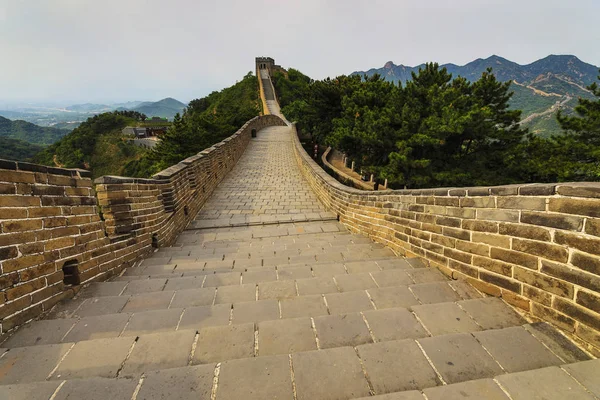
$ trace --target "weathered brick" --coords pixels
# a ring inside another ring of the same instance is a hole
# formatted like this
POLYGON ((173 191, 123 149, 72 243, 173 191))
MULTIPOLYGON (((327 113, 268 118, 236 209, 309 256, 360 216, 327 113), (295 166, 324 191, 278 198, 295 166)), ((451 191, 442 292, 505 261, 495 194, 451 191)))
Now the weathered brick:
POLYGON ((36 280, 27 282, 11 288, 5 291, 8 302, 9 301, 13 300, 28 294, 45 286, 45 279, 38 279, 36 280))
POLYGON ((435 197, 434 199, 434 203, 435 205, 446 206, 458 207, 460 203, 460 202, 458 197, 435 197))
POLYGON ((575 332, 578 337, 591 344, 600 349, 600 332, 587 326, 583 324, 579 323, 577 327, 575 332))
POLYGON ((514 279, 540 289, 564 297, 572 299, 574 296, 574 286, 570 283, 561 281, 561 280, 538 273, 538 272, 525 269, 518 267, 514 267, 514 279))
POLYGON ((577 294, 576 302, 580 305, 596 312, 596 313, 600 313, 600 297, 598 294, 587 292, 583 290, 579 290, 577 294))
POLYGON ((44 243, 44 247, 45 251, 49 251, 73 246, 75 243, 75 238, 73 237, 63 237, 61 238, 53 239, 49 240, 44 243))
POLYGON ((4 195, 7 194, 16 194, 16 188, 15 184, 7 183, 0 183, 0 194, 4 195))
MULTIPOLYGON (((3 273, 0 277, 0 290, 4 290, 20 282, 20 277, 18 273, 17 272, 13 272, 11 273, 3 273)), ((4 298, 4 296, 0 296, 0 297, 4 298)))
POLYGON ((574 252, 570 263, 579 268, 597 275, 600 275, 600 257, 596 257, 577 252, 574 252))
POLYGON ((481 232, 498 233, 499 229, 497 222, 481 221, 477 220, 471 221, 467 220, 463 220, 462 224, 462 228, 464 229, 481 232))
POLYGON ((542 260, 541 273, 555 277, 592 290, 600 292, 600 277, 574 268, 569 267, 563 264, 542 260))
POLYGON ((443 227, 443 235, 463 240, 470 240, 470 237, 471 233, 469 231, 465 230, 447 227, 443 227))
POLYGON ((512 249, 518 251, 561 262, 567 262, 569 254, 567 248, 539 241, 534 241, 525 239, 513 238, 512 243, 512 249))
POLYGON ((29 220, 18 220, 6 221, 2 222, 2 233, 13 233, 17 232, 38 230, 42 228, 42 219, 31 219, 29 220))
POLYGON ((551 241, 551 236, 549 230, 544 228, 527 225, 514 224, 510 223, 500 223, 499 228, 499 233, 503 235, 519 237, 543 241, 551 241))
POLYGON ((44 255, 37 254, 35 255, 30 255, 12 259, 2 262, 2 269, 3 273, 10 272, 26 268, 43 263, 45 260, 44 255))
POLYGON ((509 304, 513 306, 521 309, 525 311, 530 312, 531 300, 523 296, 508 290, 502 290, 502 298, 509 304))
POLYGON ((557 187, 557 193, 564 196, 573 197, 600 198, 600 184, 596 182, 580 182, 582 183, 566 184, 559 184, 557 187))
POLYGON ((531 311, 534 316, 546 321, 550 322, 554 325, 568 332, 575 332, 575 320, 551 308, 538 303, 531 303, 531 311))
POLYGON ((477 219, 484 220, 494 221, 519 222, 519 211, 505 210, 494 210, 482 209, 477 211, 477 219))
POLYGON ((4 182, 27 183, 35 183, 35 179, 33 173, 27 172, 12 171, 4 170, 0 170, 0 182, 4 182))
POLYGON ((472 219, 476 218, 476 210, 472 208, 447 207, 446 211, 446 215, 453 217, 463 218, 468 219, 472 219))
POLYGON ((473 264, 478 267, 485 269, 489 271, 509 277, 512 277, 512 273, 513 265, 505 263, 501 261, 495 260, 490 259, 486 257, 474 256, 473 259, 473 264))
POLYGON ((0 207, 27 207, 40 206, 40 200, 38 197, 24 196, 17 196, 7 195, 5 196, 0 196, 0 207))
POLYGON ((578 217, 567 215, 523 211, 521 214, 521 223, 550 227, 560 229, 577 231, 581 231, 584 219, 582 217, 578 217))
POLYGON ((551 198, 549 204, 549 211, 588 216, 595 217, 600 217, 600 200, 584 200, 580 199, 558 198, 551 198))
POLYGON ((460 207, 465 207, 486 208, 495 208, 496 206, 495 197, 465 197, 460 199, 460 207))
POLYGON ((54 262, 50 262, 40 265, 27 269, 19 271, 20 279, 23 282, 27 281, 56 272, 56 266, 54 262))
POLYGON ((65 188, 61 186, 34 185, 33 184, 32 190, 32 194, 38 196, 65 196, 65 188))
POLYGON ((596 236, 600 236, 600 219, 597 219, 587 218, 585 224, 585 233, 596 236))
POLYGON ((16 246, 12 246, 8 247, 0 248, 0 260, 4 260, 16 257, 18 255, 18 251, 16 246))
POLYGON ((549 307, 551 307, 552 295, 544 291, 525 284, 524 284, 522 288, 522 292, 524 296, 530 299, 535 302, 542 304, 549 307))
POLYGON ((60 207, 39 207, 35 208, 31 208, 27 209, 29 219, 30 218, 43 217, 58 216, 62 215, 62 211, 60 207))
POLYGON ((490 254, 492 258, 504 261, 510 263, 523 266, 532 269, 537 269, 538 263, 538 258, 534 256, 515 251, 497 248, 491 248, 490 254))
POLYGON ((446 247, 454 248, 455 247, 456 239, 445 236, 434 234, 431 235, 431 240, 432 242, 443 246, 446 247))
POLYGON ((502 288, 507 289, 516 293, 521 293, 521 283, 512 279, 499 275, 480 270, 479 276, 481 280, 493 284, 502 288))
POLYGON ((460 251, 449 248, 444 248, 443 253, 445 256, 456 260, 464 263, 469 264, 472 262, 472 255, 467 253, 464 253, 460 251))
POLYGON ((0 220, 5 219, 18 219, 27 218, 27 209, 25 208, 3 208, 5 209, 0 208, 0 220))
POLYGON ((553 308, 562 313, 595 329, 600 331, 600 316, 596 313, 592 312, 585 308, 577 305, 567 300, 557 297, 553 301, 553 308))
POLYGON ((468 278, 467 281, 474 287, 480 291, 489 295, 497 297, 500 297, 502 293, 500 288, 495 285, 476 279, 468 278))
POLYGON ((497 208, 507 209, 530 210, 537 210, 544 211, 546 207, 546 198, 530 197, 516 196, 512 197, 506 196, 501 196, 497 198, 497 208))
POLYGON ((600 255, 600 239, 592 238, 581 235, 570 233, 558 231, 555 234, 554 241, 559 244, 567 245, 568 246, 582 251, 588 253, 593 254, 600 255))
POLYGON ((472 232, 472 241, 476 243, 482 243, 497 247, 500 247, 508 249, 510 248, 510 238, 506 236, 477 232, 472 232))
POLYGON ((489 256, 490 250, 488 245, 476 243, 457 240, 456 243, 456 249, 469 253, 474 254, 485 256, 489 256))
POLYGON ((476 278, 478 277, 478 269, 470 265, 451 259, 448 262, 448 266, 453 269, 462 273, 469 276, 476 278))

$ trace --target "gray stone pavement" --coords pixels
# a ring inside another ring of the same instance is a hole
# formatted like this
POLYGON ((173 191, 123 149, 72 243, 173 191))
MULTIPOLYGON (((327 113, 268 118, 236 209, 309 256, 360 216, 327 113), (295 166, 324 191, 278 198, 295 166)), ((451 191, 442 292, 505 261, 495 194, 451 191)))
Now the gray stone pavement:
MULTIPOLYGON (((463 281, 452 281, 417 259, 406 259, 366 237, 348 232, 316 199, 295 164, 289 127, 262 129, 231 173, 227 176, 195 220, 170 248, 162 248, 115 279, 88 285, 74 299, 58 304, 46 318, 23 326, 0 346, 0 399, 119 399, 130 400, 153 399, 364 399, 397 400, 478 398, 486 400, 529 399, 600 399, 600 360, 594 360, 550 325, 528 321, 499 298, 487 298, 463 281)), ((272 94, 267 101, 272 112, 280 112, 272 94)))

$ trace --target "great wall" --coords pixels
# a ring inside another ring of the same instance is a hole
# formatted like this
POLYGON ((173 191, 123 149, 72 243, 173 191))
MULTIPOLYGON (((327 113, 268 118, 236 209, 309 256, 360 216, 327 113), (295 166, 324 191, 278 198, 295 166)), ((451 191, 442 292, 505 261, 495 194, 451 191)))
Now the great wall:
POLYGON ((600 275, 600 183, 529 184, 493 187, 366 191, 346 187, 322 170, 301 146, 295 127, 280 112, 270 74, 282 68, 263 56, 255 60, 263 112, 225 140, 147 179, 106 176, 92 182, 88 172, 0 160, 0 313, 3 342, 0 351, 0 399, 151 399, 155 398, 258 399, 451 399, 469 396, 482 399, 600 399, 600 275))

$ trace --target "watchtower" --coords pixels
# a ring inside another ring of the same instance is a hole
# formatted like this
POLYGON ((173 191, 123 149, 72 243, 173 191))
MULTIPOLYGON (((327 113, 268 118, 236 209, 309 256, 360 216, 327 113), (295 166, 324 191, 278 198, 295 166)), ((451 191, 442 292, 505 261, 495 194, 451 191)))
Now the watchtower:
POLYGON ((269 57, 256 57, 256 66, 257 70, 268 70, 270 76, 272 74, 275 64, 274 59, 269 57))

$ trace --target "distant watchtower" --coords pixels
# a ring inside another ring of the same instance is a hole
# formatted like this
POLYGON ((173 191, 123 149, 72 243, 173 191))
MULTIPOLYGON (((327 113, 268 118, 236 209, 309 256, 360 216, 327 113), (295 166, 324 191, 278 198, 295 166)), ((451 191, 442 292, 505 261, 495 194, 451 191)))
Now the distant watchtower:
POLYGON ((262 70, 267 70, 270 76, 275 71, 280 71, 284 73, 285 74, 287 74, 287 71, 280 66, 275 64, 275 62, 273 58, 267 57, 257 57, 255 58, 256 62, 256 67, 257 71, 262 70))

